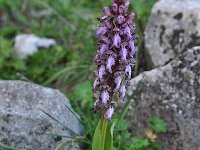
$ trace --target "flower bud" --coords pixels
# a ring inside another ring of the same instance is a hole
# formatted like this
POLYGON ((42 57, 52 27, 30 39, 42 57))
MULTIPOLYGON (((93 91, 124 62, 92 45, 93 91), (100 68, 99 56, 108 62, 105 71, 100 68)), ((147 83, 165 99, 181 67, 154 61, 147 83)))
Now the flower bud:
POLYGON ((105 15, 110 16, 112 15, 111 11, 109 7, 104 7, 103 12, 105 15))
POLYGON ((118 11, 118 5, 115 3, 113 3, 112 8, 112 9, 116 14, 118 11))
POLYGON ((123 14, 125 10, 125 7, 122 5, 120 5, 119 8, 119 14, 123 14))

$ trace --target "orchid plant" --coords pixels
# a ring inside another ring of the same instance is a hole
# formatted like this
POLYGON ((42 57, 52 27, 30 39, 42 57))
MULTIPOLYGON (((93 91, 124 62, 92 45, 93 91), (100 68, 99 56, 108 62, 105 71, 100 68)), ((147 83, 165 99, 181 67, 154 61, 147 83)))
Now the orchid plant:
POLYGON ((94 112, 100 111, 102 112, 102 116, 96 129, 93 141, 92 150, 112 150, 113 132, 116 121, 112 121, 112 117, 116 108, 119 103, 126 103, 126 90, 131 80, 132 68, 135 64, 134 55, 137 50, 137 48, 134 43, 138 36, 134 32, 136 27, 133 21, 135 14, 133 13, 128 14, 128 8, 130 4, 130 0, 111 0, 112 5, 110 8, 106 6, 103 10, 104 16, 97 19, 100 21, 99 30, 95 33, 99 38, 97 42, 99 49, 96 54, 95 58, 95 62, 97 67, 96 76, 94 83, 94 96, 96 100, 93 107, 94 112))

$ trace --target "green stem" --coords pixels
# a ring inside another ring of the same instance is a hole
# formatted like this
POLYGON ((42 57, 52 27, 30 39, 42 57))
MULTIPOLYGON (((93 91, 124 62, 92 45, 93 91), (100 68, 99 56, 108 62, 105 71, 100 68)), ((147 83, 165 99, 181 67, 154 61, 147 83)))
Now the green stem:
POLYGON ((126 113, 127 112, 129 107, 131 103, 131 99, 129 98, 124 107, 119 119, 118 119, 116 124, 117 126, 119 122, 125 117, 126 113))

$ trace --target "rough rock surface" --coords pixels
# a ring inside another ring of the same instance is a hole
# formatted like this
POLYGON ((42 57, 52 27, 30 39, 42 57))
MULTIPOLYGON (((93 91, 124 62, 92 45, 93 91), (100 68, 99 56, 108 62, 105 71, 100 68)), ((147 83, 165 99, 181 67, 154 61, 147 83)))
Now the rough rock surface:
POLYGON ((55 136, 47 135, 47 133, 57 133, 72 136, 76 134, 80 135, 82 132, 82 127, 78 119, 64 106, 66 105, 70 108, 72 107, 66 97, 57 90, 42 87, 35 84, 30 83, 21 81, 0 81, 0 143, 9 145, 13 146, 22 150, 54 150, 57 145, 67 140, 60 137, 55 136), (64 124, 63 126, 57 123, 50 118, 41 111, 42 110, 50 114, 64 124), (69 127, 72 131, 68 130, 69 127))
POLYGON ((133 97, 134 101, 134 108, 136 108, 136 114, 133 121, 133 126, 132 131, 135 133, 140 134, 144 132, 143 129, 147 127, 147 121, 150 117, 154 116, 159 117, 166 121, 168 125, 168 132, 165 134, 160 136, 158 139, 164 145, 166 150, 200 150, 200 68, 200 47, 195 47, 188 50, 182 55, 178 57, 166 65, 157 68, 147 72, 142 73, 131 81, 131 86, 128 92, 129 95, 133 97), (136 90, 136 92, 132 93, 136 90))
POLYGON ((147 27, 145 33, 145 46, 147 49, 151 58, 154 68, 165 64, 175 57, 176 55, 181 53, 185 51, 189 48, 196 46, 200 46, 200 0, 159 0, 154 6, 151 13, 147 27))

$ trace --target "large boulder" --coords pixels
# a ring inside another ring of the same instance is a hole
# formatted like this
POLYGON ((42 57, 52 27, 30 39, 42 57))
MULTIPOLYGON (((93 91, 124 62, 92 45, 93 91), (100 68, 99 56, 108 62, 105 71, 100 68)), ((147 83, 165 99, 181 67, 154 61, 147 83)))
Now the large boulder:
POLYGON ((82 135, 82 127, 78 119, 74 114, 70 104, 67 98, 57 90, 52 89, 43 87, 32 83, 21 81, 0 81, 0 143, 4 144, 18 148, 22 150, 54 150, 57 145, 67 140, 63 138, 58 136, 53 136, 49 134, 60 134, 68 136, 82 135), (55 121, 46 114, 47 113, 53 117, 61 122, 61 124, 55 121))
POLYGON ((158 67, 167 63, 174 58, 179 54, 185 51, 189 48, 196 46, 200 46, 200 0, 160 0, 153 7, 145 33, 145 46, 147 49, 151 58, 154 67, 158 67))
POLYGON ((154 116, 159 117, 166 121, 168 126, 168 132, 158 137, 159 142, 160 142, 164 145, 166 150, 200 150, 200 68, 200 47, 195 47, 188 50, 182 55, 178 57, 166 65, 154 69, 150 71, 145 72, 139 75, 131 81, 131 85, 127 94, 132 97, 134 100, 133 108, 135 108, 137 113, 134 115, 132 125, 132 131, 137 134, 141 134, 143 129, 147 127, 147 121, 150 117, 154 116))

